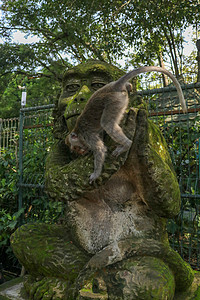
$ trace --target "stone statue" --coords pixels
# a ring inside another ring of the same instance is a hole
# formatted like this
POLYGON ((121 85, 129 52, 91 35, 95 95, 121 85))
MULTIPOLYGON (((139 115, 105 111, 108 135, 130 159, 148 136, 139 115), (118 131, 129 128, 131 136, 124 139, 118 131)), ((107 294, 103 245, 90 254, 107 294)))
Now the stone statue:
POLYGON ((116 145, 108 136, 104 135, 104 141, 108 149, 103 172, 100 178, 93 185, 89 184, 89 175, 93 169, 93 157, 90 153, 84 156, 79 156, 71 152, 63 141, 74 125, 77 117, 81 112, 85 104, 93 92, 103 85, 120 77, 124 73, 112 65, 98 61, 89 61, 65 72, 63 82, 63 89, 54 113, 55 123, 54 130, 55 142, 47 158, 46 167, 46 187, 51 199, 55 201, 63 201, 66 205, 64 224, 57 225, 49 224, 27 224, 18 229, 11 237, 12 246, 15 254, 28 273, 24 280, 24 287, 29 299, 112 299, 116 300, 125 299, 155 299, 160 300, 173 299, 176 292, 187 290, 191 286, 193 279, 193 272, 189 265, 170 247, 166 230, 167 219, 173 217, 180 211, 180 191, 164 138, 158 128, 147 117, 146 107, 141 98, 131 95, 131 106, 121 125, 127 137, 133 141, 132 147, 128 153, 123 154, 116 159, 111 154, 116 145))

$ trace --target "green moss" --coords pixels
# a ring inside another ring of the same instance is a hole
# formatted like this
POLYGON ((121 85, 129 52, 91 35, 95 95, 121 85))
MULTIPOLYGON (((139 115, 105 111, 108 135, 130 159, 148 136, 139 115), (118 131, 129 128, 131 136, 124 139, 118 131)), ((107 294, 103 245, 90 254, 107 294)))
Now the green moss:
POLYGON ((194 272, 188 263, 187 263, 181 258, 179 254, 169 247, 167 251, 167 249, 162 252, 162 258, 165 263, 169 266, 173 273, 175 277, 176 287, 176 291, 186 291, 191 285, 194 279, 194 272))
POLYGON ((158 300, 163 300, 167 299, 172 300, 174 295, 175 287, 174 277, 173 274, 167 265, 161 260, 157 258, 151 257, 145 257, 131 258, 118 263, 117 263, 115 267, 113 266, 108 267, 104 274, 104 280, 107 285, 110 299, 143 299, 147 300, 151 299, 158 300))
MULTIPOLYGON (((94 185, 89 184, 89 177, 93 171, 94 165, 94 160, 93 155, 94 154, 90 153, 84 156, 77 156, 76 154, 72 154, 66 146, 64 148, 62 143, 56 142, 52 148, 47 158, 46 163, 46 171, 45 175, 46 181, 46 187, 49 193, 52 198, 61 199, 65 199, 66 201, 70 201, 78 198, 86 191, 94 189, 94 185)), ((97 185, 101 185, 115 172, 119 169, 126 159, 126 153, 120 155, 117 159, 112 156, 112 151, 115 149, 116 145, 110 138, 106 138, 106 145, 108 146, 108 150, 101 177, 98 178, 96 182, 97 185)))
POLYGON ((150 143, 152 147, 162 159, 163 160, 169 165, 172 166, 171 160, 170 157, 168 150, 167 144, 159 128, 150 120, 148 120, 149 137, 150 143))
POLYGON ((200 272, 195 271, 195 277, 193 282, 190 288, 185 291, 180 291, 175 294, 174 300, 199 300, 200 298, 200 272))
POLYGON ((199 300, 200 298, 200 288, 199 286, 195 293, 193 298, 191 299, 195 300, 199 300))
POLYGON ((43 224, 27 224, 19 228, 11 237, 11 244, 14 250, 14 252, 27 271, 34 276, 40 276, 64 278, 65 279, 71 281, 75 280, 79 272, 88 260, 88 256, 75 246, 64 226, 43 224), (22 248, 21 244, 22 239, 24 245, 22 248), (67 253, 73 253, 70 255, 67 253))
MULTIPOLYGON (((162 209, 170 212, 170 211, 177 215, 180 209, 180 192, 179 185, 177 179, 171 160, 170 156, 168 151, 166 142, 162 134, 159 129, 152 121, 148 120, 149 145, 150 145, 148 158, 149 160, 148 164, 150 165, 152 179, 153 179, 159 188, 161 195, 163 204, 162 209), (166 207, 164 206, 166 202, 166 207)), ((154 209, 157 210, 156 206, 154 209)))
POLYGON ((132 94, 130 95, 129 104, 130 109, 131 107, 134 108, 147 110, 147 104, 140 95, 134 94, 132 94))
POLYGON ((96 60, 89 60, 85 63, 82 63, 69 70, 67 70, 64 74, 63 81, 67 80, 65 79, 77 73, 84 75, 86 77, 92 72, 100 72, 105 73, 110 77, 110 81, 115 80, 116 80, 125 74, 125 72, 114 66, 105 62, 96 60))
POLYGON ((69 284, 64 280, 58 278, 50 277, 52 278, 45 277, 47 278, 35 278, 29 275, 24 277, 24 289, 27 296, 27 299, 44 299, 71 300, 73 299, 72 295, 72 291, 70 287, 69 289, 69 284))

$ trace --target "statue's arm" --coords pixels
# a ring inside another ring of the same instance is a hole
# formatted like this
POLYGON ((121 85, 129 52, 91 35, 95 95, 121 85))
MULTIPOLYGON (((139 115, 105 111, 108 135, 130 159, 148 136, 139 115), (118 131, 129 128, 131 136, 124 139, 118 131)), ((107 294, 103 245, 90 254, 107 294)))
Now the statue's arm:
POLYGON ((128 162, 132 167, 132 169, 138 179, 137 184, 140 188, 141 197, 148 206, 159 216, 167 218, 170 218, 178 214, 180 207, 180 192, 178 183, 174 169, 171 161, 166 142, 158 127, 148 120, 146 110, 139 110, 137 116, 136 125, 136 129, 131 150, 129 155, 128 162))

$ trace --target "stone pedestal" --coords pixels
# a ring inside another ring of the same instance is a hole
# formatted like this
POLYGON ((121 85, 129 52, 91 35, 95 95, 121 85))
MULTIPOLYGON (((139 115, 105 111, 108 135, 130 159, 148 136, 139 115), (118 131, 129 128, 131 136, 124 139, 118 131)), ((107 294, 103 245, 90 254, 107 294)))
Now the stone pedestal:
POLYGON ((21 276, 20 278, 14 279, 5 283, 0 285, 0 300, 26 300, 21 294, 21 290, 23 287, 23 279, 21 276))

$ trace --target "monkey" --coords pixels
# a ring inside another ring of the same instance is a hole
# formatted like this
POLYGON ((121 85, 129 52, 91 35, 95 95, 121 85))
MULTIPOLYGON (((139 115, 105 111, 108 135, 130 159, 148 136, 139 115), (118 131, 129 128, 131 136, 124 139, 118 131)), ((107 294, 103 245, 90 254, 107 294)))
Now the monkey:
POLYGON ((104 130, 118 145, 111 155, 116 157, 130 149, 132 141, 126 137, 119 125, 127 108, 129 100, 128 94, 132 89, 132 85, 127 81, 139 74, 154 71, 164 73, 170 77, 176 87, 183 112, 187 112, 186 104, 181 87, 179 83, 172 73, 163 68, 154 66, 144 66, 129 72, 117 80, 109 83, 97 90, 89 99, 83 111, 78 117, 74 128, 70 134, 65 138, 65 143, 69 145, 71 150, 81 155, 86 154, 90 149, 93 153, 94 157, 94 171, 90 176, 89 182, 90 184, 96 180, 101 174, 107 148, 100 137, 100 133, 104 130))

